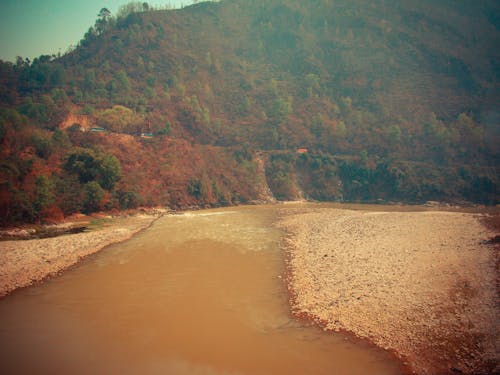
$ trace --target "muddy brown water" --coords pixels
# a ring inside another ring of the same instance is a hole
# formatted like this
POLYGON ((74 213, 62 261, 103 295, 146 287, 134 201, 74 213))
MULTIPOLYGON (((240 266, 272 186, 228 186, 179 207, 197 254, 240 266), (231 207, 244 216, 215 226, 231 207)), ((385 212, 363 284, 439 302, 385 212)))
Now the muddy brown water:
POLYGON ((280 248, 281 232, 273 226, 278 210, 275 205, 199 211, 164 217, 147 230, 124 243, 114 245, 86 260, 77 267, 39 286, 23 289, 0 301, 0 372, 4 374, 402 374, 403 368, 393 356, 364 342, 322 330, 305 322, 298 321, 291 316, 286 288, 283 279, 284 269, 283 252, 280 248))

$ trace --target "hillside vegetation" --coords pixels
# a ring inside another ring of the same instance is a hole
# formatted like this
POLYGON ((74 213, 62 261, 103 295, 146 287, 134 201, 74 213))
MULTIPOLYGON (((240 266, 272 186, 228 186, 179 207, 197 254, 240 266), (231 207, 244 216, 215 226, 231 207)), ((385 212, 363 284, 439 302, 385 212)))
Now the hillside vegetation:
POLYGON ((20 58, 14 63, 0 61, 0 216, 4 224, 58 218, 75 212, 152 205, 177 207, 238 204, 263 198, 266 181, 277 199, 307 198, 321 200, 423 202, 427 200, 497 204, 499 199, 500 89, 500 7, 495 0, 474 1, 348 0, 226 0, 218 2, 206 2, 176 10, 156 10, 143 3, 131 3, 113 17, 105 8, 77 46, 61 56, 41 56, 31 61, 20 58), (265 162, 265 173, 258 165, 265 162), (296 148, 308 149, 298 154, 296 148))

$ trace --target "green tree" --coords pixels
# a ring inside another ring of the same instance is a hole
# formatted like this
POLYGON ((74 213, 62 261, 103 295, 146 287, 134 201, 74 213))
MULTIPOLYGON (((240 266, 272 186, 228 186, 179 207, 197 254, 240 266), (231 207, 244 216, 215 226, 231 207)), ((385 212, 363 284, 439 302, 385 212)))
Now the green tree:
POLYGON ((135 113, 132 109, 119 105, 112 106, 113 107, 100 112, 97 116, 97 121, 99 125, 111 131, 120 132, 126 132, 131 134, 138 133, 144 120, 143 117, 135 113))
POLYGON ((96 85, 96 79, 95 70, 93 69, 89 69, 85 71, 84 78, 84 87, 87 92, 90 92, 95 89, 96 85))
POLYGON ((33 205, 36 214, 39 216, 42 211, 49 206, 54 203, 55 199, 55 185, 52 180, 52 179, 45 175, 40 175, 36 177, 35 185, 36 189, 35 194, 35 199, 33 205))
POLYGON ((168 121, 167 121, 164 126, 164 127, 157 131, 156 135, 169 135, 171 131, 171 123, 168 121))
POLYGON ((118 89, 126 93, 130 92, 131 87, 130 80, 125 70, 120 70, 115 74, 115 78, 118 84, 118 89))
POLYGON ((323 117, 321 113, 318 113, 312 117, 311 124, 311 129, 314 135, 318 137, 320 137, 321 136, 324 129, 324 124, 323 117))
POLYGON ((119 18, 124 19, 128 16, 134 13, 138 13, 144 11, 144 3, 138 2, 140 1, 136 1, 134 2, 130 2, 120 7, 118 11, 117 16, 119 18))
POLYGON ((27 96, 19 107, 18 109, 20 113, 38 122, 47 122, 49 117, 47 112, 47 108, 42 105, 42 104, 34 102, 30 96, 27 96))
POLYGON ((117 158, 112 155, 101 153, 97 153, 92 150, 82 148, 68 155, 64 164, 64 169, 69 172, 77 175, 81 183, 87 183, 93 181, 97 181, 104 189, 112 190, 116 182, 120 180, 121 176, 121 167, 117 158))
POLYGON ((273 103, 271 109, 267 115, 275 121, 272 121, 276 124, 281 124, 292 111, 291 99, 286 100, 280 97, 278 97, 273 103))
POLYGON ((63 166, 66 171, 73 173, 77 175, 81 183, 85 183, 89 182, 93 180, 97 177, 97 162, 95 154, 92 150, 82 148, 68 155, 63 166))
POLYGON ((94 27, 97 34, 99 35, 103 33, 107 30, 111 16, 111 12, 106 8, 102 8, 99 13, 94 27))
POLYGON ((81 211, 84 198, 84 192, 83 187, 80 182, 78 176, 63 172, 62 175, 56 179, 57 205, 63 211, 64 215, 69 215, 73 213, 81 211))
POLYGON ((108 21, 111 16, 111 12, 106 8, 105 7, 101 9, 98 15, 99 18, 104 20, 107 21, 108 21))
POLYGON ((311 98, 319 93, 320 85, 320 79, 318 75, 311 73, 305 76, 306 87, 307 97, 311 98))
POLYGON ((49 157, 53 150, 53 146, 51 140, 46 135, 38 133, 34 133, 31 138, 31 140, 35 148, 36 155, 41 158, 46 159, 49 157))
POLYGON ((113 155, 108 154, 104 154, 99 157, 99 171, 97 179, 102 187, 109 190, 113 189, 115 183, 121 179, 121 166, 119 160, 113 155))
POLYGON ((187 192, 191 195, 197 199, 200 199, 202 196, 202 184, 200 180, 195 178, 191 178, 188 182, 187 188, 187 192))
POLYGON ((105 195, 105 192, 97 181, 92 181, 85 184, 84 191, 85 191, 84 198, 83 208, 86 213, 94 212, 100 209, 102 201, 105 195))
POLYGON ((128 209, 135 208, 139 205, 141 200, 139 195, 137 193, 128 191, 118 191, 118 195, 117 193, 119 203, 121 208, 124 209, 128 209))

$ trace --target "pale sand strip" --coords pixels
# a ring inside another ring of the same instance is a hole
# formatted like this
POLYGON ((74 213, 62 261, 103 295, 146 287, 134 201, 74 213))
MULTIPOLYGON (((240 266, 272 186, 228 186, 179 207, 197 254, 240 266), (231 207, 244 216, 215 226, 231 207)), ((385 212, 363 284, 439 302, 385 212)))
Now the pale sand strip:
POLYGON ((287 232, 287 247, 290 251, 289 268, 290 273, 289 286, 293 296, 292 306, 295 314, 306 314, 329 330, 345 330, 370 340, 381 347, 395 351, 417 374, 465 373, 470 374, 499 372, 499 324, 498 297, 496 287, 498 271, 496 263, 498 251, 494 246, 479 244, 494 234, 481 225, 477 215, 445 212, 369 212, 334 209, 298 210, 283 218, 281 225, 287 232))
POLYGON ((151 215, 139 215, 123 218, 116 218, 108 225, 93 231, 50 238, 32 240, 0 241, 0 297, 5 295, 19 288, 31 285, 72 266, 86 256, 95 253, 109 245, 129 239, 136 233, 150 225, 159 216, 151 215))

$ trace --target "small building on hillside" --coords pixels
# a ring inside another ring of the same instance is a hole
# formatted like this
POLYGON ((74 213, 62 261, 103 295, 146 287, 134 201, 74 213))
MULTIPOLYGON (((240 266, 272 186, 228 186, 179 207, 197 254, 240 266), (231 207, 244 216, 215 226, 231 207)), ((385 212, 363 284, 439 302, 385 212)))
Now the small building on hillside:
POLYGON ((104 128, 100 127, 92 127, 87 131, 92 132, 105 132, 106 130, 104 128))
POLYGON ((306 148, 298 148, 297 147, 296 152, 300 154, 304 154, 308 152, 308 149, 306 148))
POLYGON ((149 132, 145 133, 147 132, 143 132, 142 134, 141 132, 141 138, 151 139, 154 136, 153 133, 149 132))

